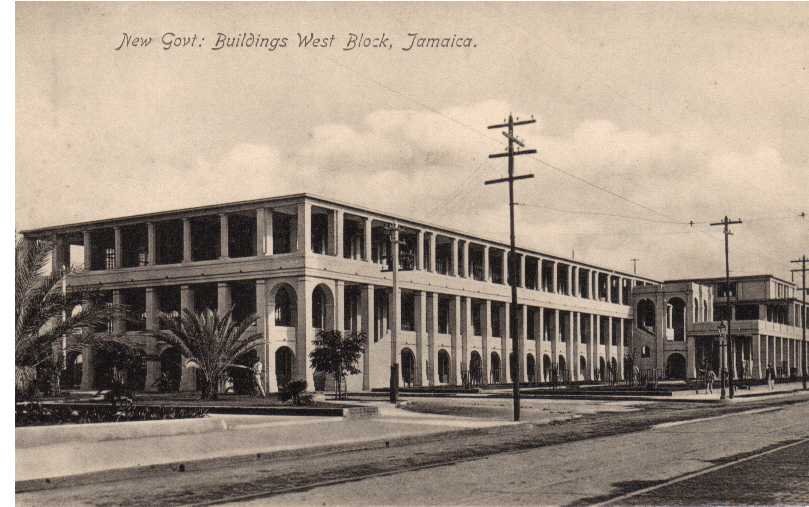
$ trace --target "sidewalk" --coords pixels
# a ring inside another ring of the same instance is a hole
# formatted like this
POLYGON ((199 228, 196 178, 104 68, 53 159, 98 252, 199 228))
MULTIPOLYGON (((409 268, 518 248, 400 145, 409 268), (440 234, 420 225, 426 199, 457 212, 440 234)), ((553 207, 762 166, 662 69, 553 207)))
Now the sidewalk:
MULTIPOLYGON (((221 430, 198 434, 168 435, 90 442, 71 442, 16 449, 15 481, 25 481, 51 479, 82 474, 104 473, 111 474, 121 470, 171 464, 184 469, 187 462, 253 455, 253 459, 273 453, 388 440, 512 424, 508 422, 413 413, 380 403, 368 403, 381 407, 381 417, 366 419, 352 419, 333 417, 260 416, 239 416, 241 424, 235 426, 223 424, 221 430), (256 418, 247 424, 245 418, 256 418)), ((226 418, 234 416, 213 415, 209 418, 226 418)))

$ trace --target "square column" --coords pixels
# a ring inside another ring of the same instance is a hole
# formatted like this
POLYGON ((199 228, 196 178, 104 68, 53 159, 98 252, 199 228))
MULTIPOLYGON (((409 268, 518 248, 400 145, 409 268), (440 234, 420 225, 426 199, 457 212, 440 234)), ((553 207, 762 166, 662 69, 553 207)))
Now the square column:
POLYGON ((552 267, 552 288, 551 292, 556 293, 558 293, 558 263, 554 261, 552 263, 551 261, 552 267))
POLYGON ((451 355, 450 384, 455 385, 459 385, 461 355, 459 349, 460 336, 461 332, 461 303, 460 296, 455 295, 450 298, 450 312, 451 318, 450 322, 451 342, 451 355))
POLYGON ((307 201, 297 204, 297 252, 306 255, 310 254, 311 230, 311 204, 307 201))
POLYGON ((601 327, 601 316, 593 314, 592 317, 592 324, 594 329, 592 350, 593 354, 592 364, 593 370, 596 374, 593 378, 597 377, 599 381, 603 382, 602 373, 600 369, 600 357, 601 327))
MULTIPOLYGON (((460 298, 461 306, 461 352, 459 364, 461 365, 461 372, 466 371, 468 376, 470 374, 469 369, 469 361, 470 357, 469 344, 470 338, 473 332, 472 324, 471 305, 471 298, 467 297, 460 298)), ((458 383, 462 383, 463 379, 459 373, 458 383)))
POLYGON ((182 218, 183 232, 183 263, 188 263, 192 262, 191 233, 191 226, 189 218, 182 218))
POLYGON ((561 345, 560 322, 559 309, 553 309, 553 322, 551 350, 552 356, 552 364, 556 364, 558 367, 558 357, 560 354, 561 345))
POLYGON ((263 372, 262 383, 267 394, 271 393, 271 377, 274 378, 275 372, 275 367, 270 371, 270 346, 267 329, 267 308, 266 285, 266 280, 262 279, 257 279, 255 285, 256 315, 257 319, 255 323, 256 329, 262 336, 263 341, 256 349, 260 360, 264 366, 263 372))
POLYGON ((569 282, 570 284, 570 294, 575 297, 579 296, 578 277, 579 268, 575 266, 571 266, 571 274, 569 282))
POLYGON ((145 303, 146 317, 145 328, 146 330, 155 331, 159 328, 158 324, 159 304, 158 292, 153 287, 146 287, 145 303))
POLYGON ((483 277, 485 282, 491 282, 491 276, 489 264, 489 246, 484 244, 483 249, 483 277))
POLYGON ((427 310, 428 314, 427 321, 427 327, 428 345, 427 343, 428 357, 427 362, 425 365, 428 385, 432 387, 435 383, 437 368, 437 351, 435 345, 435 341, 437 334, 438 293, 430 293, 427 303, 427 310))
POLYGON ((374 286, 369 284, 362 286, 360 296, 361 327, 362 331, 366 336, 365 350, 363 354, 363 365, 362 369, 363 377, 363 390, 366 391, 370 390, 370 366, 371 348, 374 342, 374 324, 375 320, 374 315, 374 286))
POLYGON ((221 317, 225 315, 231 308, 232 303, 231 300, 231 286, 226 282, 219 282, 217 285, 217 314, 221 317))
MULTIPOLYGON (((126 330, 125 321, 125 315, 122 314, 123 312, 116 311, 113 317, 113 335, 120 335, 124 334, 126 330)), ((120 307, 123 303, 123 300, 121 292, 119 289, 113 289, 112 292, 112 302, 116 307, 120 307)))
MULTIPOLYGON (((526 349, 528 309, 527 305, 519 305, 518 314, 518 326, 517 331, 519 343, 519 367, 520 377, 518 381, 523 382, 527 382, 528 380, 526 368, 526 359, 528 351, 526 349)), ((522 268, 524 268, 524 261, 522 264, 522 268)))
POLYGON ((90 231, 83 231, 83 245, 84 267, 84 271, 90 271, 92 267, 92 246, 91 235, 90 231))
POLYGON ((567 289, 566 294, 569 295, 573 295, 574 293, 574 287, 572 282, 573 276, 573 269, 572 265, 568 264, 567 267, 567 289))
POLYGON ((625 341, 624 330, 625 332, 624 320, 619 318, 619 332, 618 336, 617 357, 617 380, 623 380, 624 378, 623 366, 624 358, 624 339, 625 341))
MULTIPOLYGON (((267 254, 266 235, 266 212, 265 208, 258 208, 256 211, 256 243, 255 248, 257 256, 262 256, 267 254)), ((262 361, 265 364, 266 366, 266 362, 262 361)))
POLYGON ((414 375, 415 375, 414 383, 418 386, 424 386, 426 379, 426 371, 425 363, 429 355, 426 348, 429 338, 427 334, 427 293, 424 291, 416 291, 415 304, 416 348, 416 362, 414 375))
POLYGON ((483 313, 481 320, 481 340, 482 356, 481 367, 482 371, 481 377, 481 381, 484 385, 489 383, 489 376, 488 363, 489 359, 488 340, 491 333, 491 302, 488 300, 484 300, 481 309, 483 313))
POLYGON ((342 280, 336 280, 335 285, 334 319, 334 326, 336 330, 340 331, 341 334, 345 334, 347 327, 345 324, 345 282, 342 280))
POLYGON ((472 278, 470 268, 471 264, 469 256, 469 241, 464 239, 462 250, 463 264, 461 267, 461 276, 468 278, 472 278))
MULTIPOLYGON (((315 285, 312 280, 305 278, 298 278, 295 289, 297 301, 296 342, 294 378, 306 380, 307 384, 307 391, 312 391, 314 388, 313 370, 308 366, 309 361, 308 354, 313 346, 310 342, 315 338, 312 326, 312 293, 315 285)), ((305 206, 299 206, 299 210, 305 206)))
POLYGON ((694 336, 688 335, 686 338, 687 353, 686 362, 686 374, 687 378, 692 379, 698 378, 697 377, 695 354, 695 340, 694 336))
MULTIPOLYGON (((605 317, 607 321, 607 334, 605 338, 605 364, 608 372, 610 367, 611 362, 612 352, 612 317, 605 317)), ((612 284, 608 284, 608 286, 612 284)))
POLYGON ((580 368, 580 348, 582 332, 581 325, 581 312, 573 312, 573 319, 574 324, 573 329, 573 363, 575 374, 574 380, 582 380, 584 377, 584 373, 580 368))
POLYGON ((526 280, 526 255, 520 253, 519 258, 519 287, 527 287, 526 280))
POLYGON ((623 291, 625 279, 618 277, 618 296, 619 300, 618 303, 622 305, 624 305, 624 289, 623 291))
POLYGON ((575 373, 577 370, 577 365, 575 361, 574 349, 576 338, 574 324, 574 312, 568 311, 567 316, 569 333, 568 334, 568 339, 565 348, 566 359, 567 363, 568 375, 567 380, 571 381, 575 379, 575 373))
POLYGON ((157 264, 157 252, 156 229, 154 222, 147 222, 147 264, 152 266, 157 264))
POLYGON ((501 366, 501 383, 507 383, 511 382, 511 371, 512 369, 510 360, 511 344, 511 332, 510 303, 506 303, 500 307, 501 337, 501 349, 502 353, 501 366))
POLYGON ((364 232, 364 254, 363 259, 367 262, 372 262, 372 219, 369 217, 365 217, 363 222, 364 232))
POLYGON ((122 248, 122 233, 120 227, 117 226, 113 228, 114 232, 114 252, 115 256, 114 263, 114 269, 120 269, 122 266, 123 249, 122 248))
POLYGON ((95 373, 94 350, 92 345, 82 345, 82 356, 83 362, 82 375, 80 389, 86 391, 95 389, 95 373))
POLYGON ((434 233, 430 233, 429 252, 429 265, 428 270, 431 272, 436 272, 436 257, 437 235, 434 233))
POLYGON ((535 335, 535 374, 537 383, 544 381, 543 351, 544 323, 544 316, 543 318, 544 308, 537 308, 533 314, 535 335))
MULTIPOLYGON (((185 364, 189 358, 185 356, 181 356, 181 373, 180 392, 196 391, 197 387, 196 382, 196 371, 194 368, 186 367, 185 364)), ((194 297, 193 288, 188 285, 181 285, 181 313, 187 309, 193 312, 194 310, 194 297)), ((185 223, 187 219, 184 219, 184 225, 185 223)))
POLYGON ((449 274, 452 276, 459 276, 460 268, 459 270, 458 255, 459 250, 458 247, 458 238, 451 238, 451 265, 449 274))
POLYGON ((221 213, 219 214, 220 228, 220 258, 224 259, 229 257, 229 225, 228 218, 227 214, 221 213))
POLYGON ((418 230, 417 233, 416 245, 415 260, 415 266, 416 270, 423 271, 424 269, 424 230, 418 230))

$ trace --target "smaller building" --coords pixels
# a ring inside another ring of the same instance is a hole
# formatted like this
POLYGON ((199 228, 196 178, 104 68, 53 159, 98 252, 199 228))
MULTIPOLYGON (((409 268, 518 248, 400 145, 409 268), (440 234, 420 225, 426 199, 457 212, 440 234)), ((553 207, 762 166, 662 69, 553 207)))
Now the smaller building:
POLYGON ((629 352, 634 363, 644 370, 658 370, 667 378, 700 378, 709 368, 718 373, 725 362, 726 353, 720 344, 719 325, 728 319, 728 299, 730 303, 730 340, 733 345, 733 359, 729 367, 735 379, 760 379, 765 377, 767 365, 773 366, 779 377, 795 377, 801 372, 802 358, 801 350, 802 326, 807 327, 806 310, 796 296, 797 291, 794 284, 771 275, 732 277, 727 284, 724 277, 667 281, 659 286, 638 286, 633 289, 632 302, 635 313, 632 345, 629 352))

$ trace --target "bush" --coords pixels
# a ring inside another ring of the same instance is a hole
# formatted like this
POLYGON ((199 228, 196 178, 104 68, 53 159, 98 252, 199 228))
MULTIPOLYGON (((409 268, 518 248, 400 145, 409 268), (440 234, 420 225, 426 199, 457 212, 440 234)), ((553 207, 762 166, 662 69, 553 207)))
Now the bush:
POLYGON ((49 404, 44 404, 33 402, 25 402, 15 404, 15 427, 50 425, 114 422, 154 420, 198 418, 207 415, 207 409, 191 407, 140 407, 128 404, 115 407, 108 405, 84 406, 49 404))
POLYGON ((312 396, 303 394, 306 390, 308 385, 306 380, 293 380, 282 386, 279 393, 281 401, 285 402, 292 400, 293 405, 307 405, 312 403, 312 396))

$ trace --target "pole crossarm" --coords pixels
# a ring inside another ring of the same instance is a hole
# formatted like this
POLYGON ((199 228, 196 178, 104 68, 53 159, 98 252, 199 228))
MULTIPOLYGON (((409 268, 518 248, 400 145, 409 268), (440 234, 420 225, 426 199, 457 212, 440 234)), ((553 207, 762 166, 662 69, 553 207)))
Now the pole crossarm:
POLYGON ((491 125, 486 128, 491 129, 498 129, 524 125, 536 123, 536 119, 532 118, 528 120, 512 120, 506 123, 499 124, 495 125, 491 125))
MULTIPOLYGON (((538 152, 534 149, 525 149, 518 151, 497 153, 495 154, 491 154, 487 157, 491 158, 489 159, 500 158, 518 156, 522 155, 535 154, 538 152)), ((509 143, 513 142, 511 139, 509 143)))
POLYGON ((498 178, 499 179, 488 180, 483 183, 486 185, 495 184, 507 182, 511 182, 517 180, 534 178, 534 174, 525 174, 527 175, 522 175, 510 177, 498 178))

